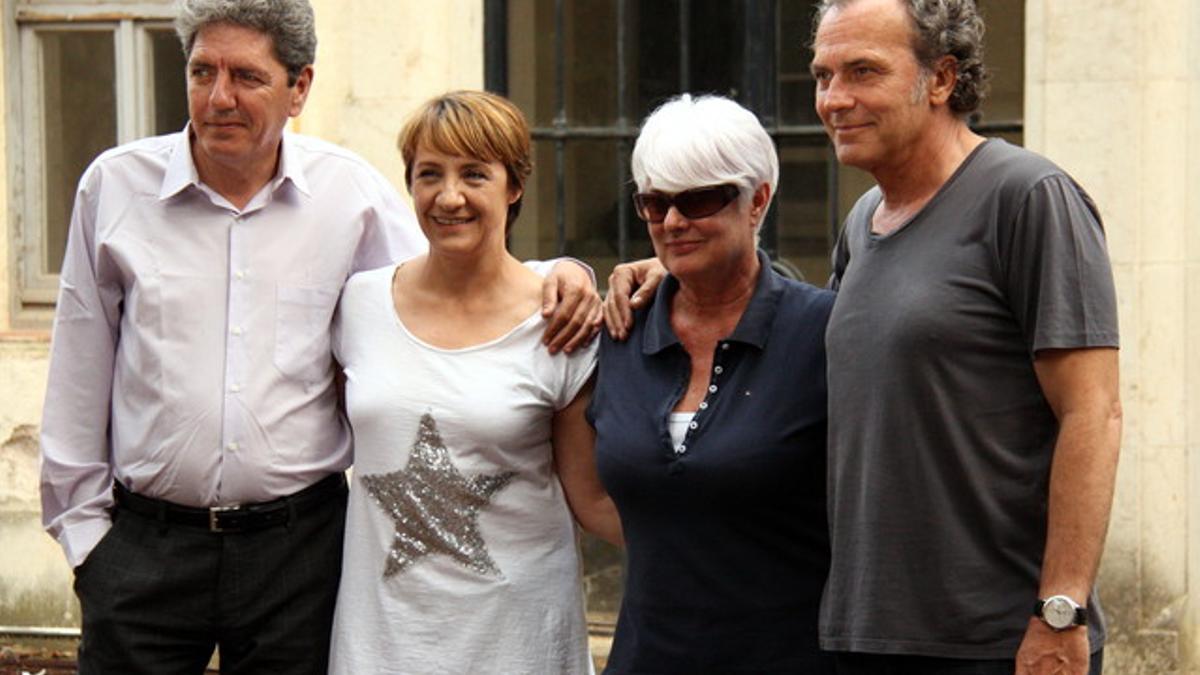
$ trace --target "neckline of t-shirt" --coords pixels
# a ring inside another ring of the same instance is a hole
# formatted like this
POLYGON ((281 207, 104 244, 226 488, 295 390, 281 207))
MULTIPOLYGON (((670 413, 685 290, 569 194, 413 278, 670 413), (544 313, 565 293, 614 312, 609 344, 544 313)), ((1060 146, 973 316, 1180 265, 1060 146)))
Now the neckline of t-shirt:
POLYGON ((974 148, 928 202, 896 229, 886 234, 876 234, 871 230, 873 215, 882 202, 882 192, 880 191, 878 200, 866 221, 868 241, 872 244, 877 244, 891 240, 903 232, 908 230, 938 203, 939 203, 980 154, 984 148, 1000 140, 996 138, 985 138, 983 142, 974 148))
POLYGON ((385 276, 385 292, 383 296, 386 303, 385 307, 392 318, 396 326, 404 336, 414 344, 424 349, 443 354, 461 354, 484 350, 498 345, 508 340, 541 319, 541 308, 537 308, 534 312, 501 335, 488 341, 463 347, 453 348, 442 347, 428 342, 415 335, 407 326, 396 309, 392 296, 392 285, 395 274, 404 263, 399 263, 390 269, 390 273, 385 276))

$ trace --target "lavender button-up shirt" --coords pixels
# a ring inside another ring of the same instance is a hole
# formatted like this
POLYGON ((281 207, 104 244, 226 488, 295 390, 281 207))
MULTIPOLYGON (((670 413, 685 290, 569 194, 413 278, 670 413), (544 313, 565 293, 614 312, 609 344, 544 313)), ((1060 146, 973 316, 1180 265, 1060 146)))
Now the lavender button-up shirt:
POLYGON ((111 485, 114 478, 137 493, 186 505, 209 506, 264 501, 294 492, 351 464, 351 434, 336 406, 329 332, 342 285, 351 274, 418 254, 427 246, 407 205, 384 177, 351 152, 314 139, 290 134, 284 136, 277 176, 240 210, 199 181, 185 132, 133 142, 102 154, 82 176, 74 208, 57 309, 42 432, 42 492, 44 525, 63 547, 72 567, 81 563, 110 526, 111 485))

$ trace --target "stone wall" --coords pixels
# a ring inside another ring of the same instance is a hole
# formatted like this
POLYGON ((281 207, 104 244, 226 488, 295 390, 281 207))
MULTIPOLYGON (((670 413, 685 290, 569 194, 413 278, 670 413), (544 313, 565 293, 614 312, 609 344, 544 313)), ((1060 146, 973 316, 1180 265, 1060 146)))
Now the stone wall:
POLYGON ((1196 657, 1190 657, 1199 610, 1189 591, 1189 573, 1197 572, 1197 543, 1188 534, 1198 505, 1188 496, 1200 494, 1196 462, 1200 441, 1196 393, 1200 375, 1200 346, 1196 330, 1200 313, 1200 213, 1195 195, 1200 165, 1197 41, 1200 37, 1200 4, 1193 0, 1030 0, 1027 4, 1026 144, 1059 162, 1080 181, 1099 204, 1105 220, 1119 297, 1122 332, 1121 366, 1125 429, 1116 500, 1100 584, 1113 629, 1107 671, 1124 674, 1196 672, 1196 657))

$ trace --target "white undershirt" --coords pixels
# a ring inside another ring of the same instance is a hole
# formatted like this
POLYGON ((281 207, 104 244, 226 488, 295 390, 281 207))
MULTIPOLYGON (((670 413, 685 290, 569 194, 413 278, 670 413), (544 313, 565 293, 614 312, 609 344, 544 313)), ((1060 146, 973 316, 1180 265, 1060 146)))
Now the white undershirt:
POLYGON ((683 453, 681 447, 690 425, 696 413, 694 412, 672 412, 669 416, 669 431, 676 453, 683 453))

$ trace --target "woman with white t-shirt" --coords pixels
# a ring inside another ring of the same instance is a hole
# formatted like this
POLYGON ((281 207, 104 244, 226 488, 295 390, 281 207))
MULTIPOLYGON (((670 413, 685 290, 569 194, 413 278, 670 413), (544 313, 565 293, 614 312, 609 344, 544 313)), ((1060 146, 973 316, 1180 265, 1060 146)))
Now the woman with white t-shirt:
POLYGON ((508 100, 483 92, 459 91, 430 100, 407 123, 399 140, 417 217, 430 246, 428 253, 398 265, 355 275, 344 288, 334 349, 347 374, 346 401, 356 445, 342 575, 332 641, 331 672, 590 673, 579 561, 572 511, 586 529, 619 544, 620 522, 596 475, 592 449, 594 434, 584 417, 596 358, 596 345, 554 356, 542 345, 541 278, 506 251, 506 234, 519 212, 524 182, 531 171, 529 128, 520 112, 508 100))

